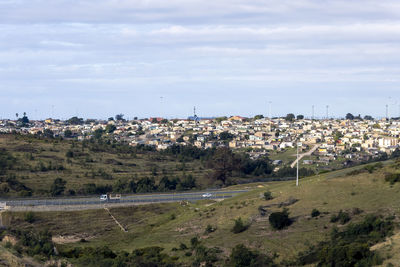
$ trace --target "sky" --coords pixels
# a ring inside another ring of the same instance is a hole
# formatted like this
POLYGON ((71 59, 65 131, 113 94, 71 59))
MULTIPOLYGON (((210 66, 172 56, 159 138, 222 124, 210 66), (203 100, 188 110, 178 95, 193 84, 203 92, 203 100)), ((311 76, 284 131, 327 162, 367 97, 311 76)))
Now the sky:
POLYGON ((315 117, 324 117, 328 107, 328 117, 343 117, 347 113, 384 117, 388 105, 389 116, 400 116, 400 1, 396 0, 162 0, 44 0, 0 0, 0 118, 14 118, 25 111, 31 119, 57 118, 66 119, 74 116, 103 119, 122 113, 126 118, 149 117, 185 118, 192 115, 194 105, 199 117, 231 115, 253 116, 257 114, 280 116, 290 113, 311 116, 313 104, 315 117))

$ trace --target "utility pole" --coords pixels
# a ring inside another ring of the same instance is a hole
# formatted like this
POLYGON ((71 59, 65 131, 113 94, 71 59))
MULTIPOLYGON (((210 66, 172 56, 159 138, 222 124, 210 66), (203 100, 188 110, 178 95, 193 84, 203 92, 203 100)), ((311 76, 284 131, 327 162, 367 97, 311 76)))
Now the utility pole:
POLYGON ((313 121, 314 119, 314 105, 312 105, 312 117, 311 117, 313 121))
POLYGON ((269 119, 271 120, 272 119, 271 114, 271 109, 272 101, 268 101, 269 105, 269 119))
POLYGON ((329 118, 329 105, 326 105, 326 120, 330 119, 329 118))
POLYGON ((297 144, 297 163, 296 178, 296 186, 300 185, 299 184, 299 146, 303 145, 299 142, 297 144))
POLYGON ((387 103, 386 106, 386 119, 389 120, 389 107, 387 103))

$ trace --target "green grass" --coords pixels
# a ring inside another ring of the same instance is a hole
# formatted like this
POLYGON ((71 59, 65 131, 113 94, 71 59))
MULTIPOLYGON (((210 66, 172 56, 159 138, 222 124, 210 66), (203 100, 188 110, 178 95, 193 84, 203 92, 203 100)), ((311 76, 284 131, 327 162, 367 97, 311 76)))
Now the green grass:
MULTIPOLYGON (((6 213, 7 223, 13 227, 41 229, 48 228, 55 235, 66 235, 87 236, 90 241, 86 243, 75 243, 62 245, 67 247, 80 246, 96 246, 107 245, 113 249, 130 251, 134 249, 150 246, 163 246, 170 255, 178 255, 183 262, 191 259, 184 256, 182 251, 171 252, 172 247, 178 247, 181 242, 189 245, 191 237, 198 236, 207 247, 220 246, 227 254, 234 245, 242 243, 255 249, 278 253, 280 259, 294 258, 298 252, 306 249, 308 244, 313 244, 326 239, 333 226, 338 224, 330 223, 330 216, 337 213, 340 209, 350 212, 355 208, 363 210, 362 214, 352 216, 351 222, 360 220, 367 214, 373 213, 385 215, 400 215, 400 184, 391 185, 384 181, 384 173, 389 172, 397 172, 397 163, 390 161, 384 168, 371 173, 363 173, 351 176, 345 176, 353 168, 302 179, 298 188, 293 181, 266 183, 258 183, 247 185, 234 186, 229 189, 251 188, 251 191, 220 202, 205 200, 185 206, 176 203, 114 208, 110 209, 112 214, 128 229, 128 233, 122 232, 104 210, 97 210, 70 212, 47 212, 35 213, 36 221, 32 224, 23 221, 23 213, 6 213), (281 210, 278 205, 290 198, 296 198, 297 202, 287 207, 294 223, 286 229, 279 231, 272 230, 268 222, 268 216, 261 217, 257 209, 261 205, 266 207, 268 213, 281 210), (231 232, 234 222, 239 216, 251 226, 244 232, 237 234, 231 232), (267 201, 263 199, 263 193, 267 190, 271 191, 274 199, 267 201), (311 212, 316 207, 322 214, 315 218, 311 218, 311 212), (217 229, 212 233, 204 233, 209 224, 217 229), (171 220, 171 214, 175 214, 175 219, 171 220)), ((389 254, 394 252, 385 245, 381 250, 389 254)))

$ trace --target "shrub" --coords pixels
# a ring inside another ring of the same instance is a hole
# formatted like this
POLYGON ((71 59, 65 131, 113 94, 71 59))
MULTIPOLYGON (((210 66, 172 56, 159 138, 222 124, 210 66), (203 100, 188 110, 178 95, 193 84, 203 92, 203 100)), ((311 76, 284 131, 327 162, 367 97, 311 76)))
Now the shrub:
POLYGON ((320 215, 320 211, 314 208, 311 213, 311 216, 314 217, 318 217, 320 215))
POLYGON ((8 241, 7 241, 4 246, 4 247, 8 249, 12 247, 12 243, 8 241))
POLYGON ((269 221, 271 225, 274 229, 280 230, 288 226, 292 223, 292 221, 289 217, 289 214, 286 208, 281 212, 277 212, 271 213, 271 215, 269 217, 269 221))
POLYGON ((194 248, 198 246, 200 242, 198 238, 199 237, 193 237, 190 241, 192 248, 194 248))
POLYGON ((186 250, 187 248, 187 247, 184 243, 180 243, 180 247, 179 245, 180 250, 186 250))
POLYGON ((264 198, 265 200, 269 200, 273 199, 272 194, 270 191, 266 191, 265 193, 264 191, 264 198))
POLYGON ((346 224, 349 220, 350 222, 351 218, 350 216, 347 212, 343 212, 341 209, 337 215, 332 215, 330 221, 331 222, 333 223, 338 222, 341 224, 346 224))
POLYGON ((72 150, 68 150, 66 153, 66 157, 69 158, 73 158, 74 156, 74 152, 72 150))
POLYGON ((234 247, 229 257, 229 260, 227 266, 244 267, 250 266, 254 267, 259 266, 264 266, 268 267, 276 266, 274 263, 272 258, 267 255, 263 254, 260 253, 256 251, 252 251, 242 244, 239 244, 234 247))
POLYGON ((385 175, 385 181, 390 182, 391 185, 395 184, 395 183, 400 181, 400 174, 398 173, 389 173, 385 175))
POLYGON ((236 219, 233 227, 231 231, 234 233, 240 233, 246 230, 247 230, 248 226, 249 225, 245 225, 242 220, 240 216, 238 219, 236 219))
POLYGON ((382 241, 389 235, 391 235, 394 225, 393 221, 389 219, 384 220, 380 217, 372 215, 367 215, 364 220, 356 224, 350 224, 344 228, 344 230, 340 232, 335 226, 330 235, 330 240, 321 242, 318 245, 310 247, 309 251, 300 253, 295 266, 311 264, 318 266, 373 266, 381 264, 382 260, 376 252, 370 250, 370 246, 382 241))
POLYGON ((29 211, 30 212, 25 213, 24 218, 25 221, 29 223, 33 223, 35 221, 35 217, 33 212, 29 211))

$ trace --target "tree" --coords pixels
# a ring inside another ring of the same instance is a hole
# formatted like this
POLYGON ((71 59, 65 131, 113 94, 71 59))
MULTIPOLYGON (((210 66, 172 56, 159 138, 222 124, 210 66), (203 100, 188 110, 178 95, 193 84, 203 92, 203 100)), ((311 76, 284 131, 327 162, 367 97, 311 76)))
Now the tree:
POLYGON ((79 118, 75 116, 73 117, 68 120, 67 119, 68 124, 73 125, 80 125, 84 123, 83 118, 79 118))
POLYGON ((67 183, 66 181, 60 178, 56 178, 51 186, 50 191, 50 192, 52 196, 56 196, 60 195, 64 192, 66 183, 67 183))
POLYGON ((364 120, 374 120, 374 118, 373 117, 369 115, 365 115, 364 118, 364 120))
POLYGON ((346 115, 346 119, 349 120, 354 120, 354 115, 350 113, 347 113, 346 115))
POLYGON ((231 174, 235 166, 235 160, 234 155, 230 149, 226 147, 221 147, 219 148, 218 148, 213 156, 210 161, 209 160, 211 166, 214 170, 213 177, 215 180, 219 180, 223 183, 225 183, 227 179, 231 174))
MULTIPOLYGON (((22 126, 26 126, 24 125, 29 124, 29 120, 26 114, 26 112, 24 112, 23 115, 23 117, 18 119, 18 122, 20 122, 22 126)), ((15 114, 18 115, 18 114, 19 113, 15 114)))
POLYGON ((304 119, 304 115, 297 115, 296 119, 297 117, 297 120, 301 120, 304 119))
POLYGON ((254 118, 256 120, 264 118, 264 116, 260 114, 261 115, 255 115, 254 118))
POLYGON ((286 115, 285 120, 289 121, 293 121, 295 119, 295 115, 292 113, 290 113, 286 115))
POLYGON ((318 217, 320 215, 320 211, 319 210, 314 208, 311 213, 311 216, 314 217, 318 217))
POLYGON ((254 267, 259 266, 272 267, 277 265, 273 263, 273 259, 269 256, 264 254, 260 254, 260 253, 256 251, 252 251, 242 244, 238 244, 232 249, 227 266, 244 267, 254 267))
POLYGON ((291 220, 289 217, 289 214, 286 208, 281 212, 277 212, 271 213, 271 215, 269 217, 269 221, 271 225, 274 229, 280 230, 290 225, 292 221, 291 220))
POLYGON ((112 133, 116 130, 116 126, 112 124, 107 124, 105 131, 108 133, 112 133))
POLYGON ((243 231, 247 230, 248 226, 249 225, 246 225, 242 220, 240 216, 238 219, 236 219, 233 227, 231 231, 236 234, 239 233, 243 232, 243 231))
POLYGON ((235 136, 230 133, 226 131, 222 132, 219 135, 219 139, 225 141, 229 141, 233 139, 234 137, 235 136))
POLYGON ((71 130, 68 129, 64 131, 64 137, 68 138, 72 137, 73 134, 71 130))
POLYGON ((93 133, 94 138, 96 139, 100 139, 102 136, 104 131, 100 128, 98 129, 96 129, 93 133))
POLYGON ((264 191, 264 198, 265 200, 269 200, 273 199, 272 194, 270 191, 266 191, 265 193, 264 191))
POLYGON ((115 117, 116 120, 119 121, 125 121, 124 117, 123 119, 124 115, 125 114, 117 114, 115 117))
POLYGON ((53 138, 54 136, 54 132, 50 129, 44 129, 43 133, 43 137, 44 136, 48 138, 53 138))

